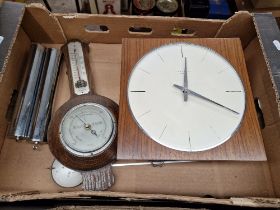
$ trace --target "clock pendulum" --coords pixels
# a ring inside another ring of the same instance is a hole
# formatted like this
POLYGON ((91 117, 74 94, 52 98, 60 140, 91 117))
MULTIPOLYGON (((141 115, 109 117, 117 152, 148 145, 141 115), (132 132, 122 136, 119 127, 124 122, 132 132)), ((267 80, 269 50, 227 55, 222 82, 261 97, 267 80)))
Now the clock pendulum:
MULTIPOLYGON (((51 121, 48 133, 49 146, 52 153, 55 157, 66 169, 61 172, 72 169, 81 172, 83 179, 83 188, 87 190, 104 190, 110 187, 114 182, 114 178, 111 167, 111 163, 115 160, 116 156, 117 127, 118 115, 118 105, 114 102, 106 97, 95 94, 92 88, 92 82, 91 71, 89 63, 89 48, 87 44, 75 40, 69 42, 61 48, 67 65, 67 72, 69 80, 71 93, 71 98, 57 110, 51 121)), ((78 178, 74 173, 74 183, 76 183, 78 178)), ((53 174, 57 174, 52 172, 54 180, 56 180, 53 174)), ((53 168, 60 168, 58 167, 53 165, 53 168)), ((54 164, 58 165, 55 161, 54 164)))

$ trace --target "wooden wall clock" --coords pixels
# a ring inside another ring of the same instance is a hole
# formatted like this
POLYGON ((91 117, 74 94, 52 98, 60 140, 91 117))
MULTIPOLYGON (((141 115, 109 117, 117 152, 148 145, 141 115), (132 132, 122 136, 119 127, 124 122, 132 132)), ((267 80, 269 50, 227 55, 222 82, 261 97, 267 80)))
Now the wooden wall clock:
POLYGON ((264 148, 255 110, 241 45, 239 39, 187 39, 183 40, 167 39, 123 39, 123 55, 121 80, 120 115, 117 159, 158 160, 248 160, 261 161, 266 160, 264 148))

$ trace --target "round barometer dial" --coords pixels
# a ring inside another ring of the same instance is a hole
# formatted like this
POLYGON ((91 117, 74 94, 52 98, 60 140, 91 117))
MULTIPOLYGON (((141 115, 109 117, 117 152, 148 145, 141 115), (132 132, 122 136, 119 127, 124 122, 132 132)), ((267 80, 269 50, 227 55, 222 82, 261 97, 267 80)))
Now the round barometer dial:
POLYGON ((105 150, 115 137, 116 131, 116 122, 113 115, 111 113, 107 108, 99 104, 93 103, 84 103, 76 106, 69 110, 65 115, 61 122, 59 131, 60 137, 62 143, 68 151, 78 156, 91 156, 105 150))
POLYGON ((142 57, 132 70, 128 84, 128 100, 131 112, 136 122, 144 132, 149 137, 160 144, 175 150, 192 152, 208 150, 222 144, 230 138, 239 127, 244 115, 246 102, 245 97, 245 91, 241 80, 238 74, 230 63, 221 55, 210 49, 199 45, 184 43, 173 43, 155 49, 142 57))

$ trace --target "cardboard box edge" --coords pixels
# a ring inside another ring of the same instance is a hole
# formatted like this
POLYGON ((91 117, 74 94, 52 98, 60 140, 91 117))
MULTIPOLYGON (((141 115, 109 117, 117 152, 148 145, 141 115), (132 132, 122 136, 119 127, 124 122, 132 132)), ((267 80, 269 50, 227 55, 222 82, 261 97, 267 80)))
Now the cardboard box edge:
POLYGON ((0 201, 5 202, 25 201, 30 200, 55 199, 72 198, 99 197, 116 198, 123 199, 128 201, 133 200, 137 201, 138 200, 151 200, 155 199, 164 201, 165 200, 183 202, 188 203, 211 204, 216 204, 230 206, 255 207, 280 208, 280 198, 271 198, 255 197, 241 198, 233 197, 226 199, 207 198, 186 196, 156 194, 144 194, 128 193, 112 192, 106 191, 94 192, 78 191, 74 192, 54 193, 40 193, 36 191, 32 191, 30 192, 9 193, 0 195, 0 201))

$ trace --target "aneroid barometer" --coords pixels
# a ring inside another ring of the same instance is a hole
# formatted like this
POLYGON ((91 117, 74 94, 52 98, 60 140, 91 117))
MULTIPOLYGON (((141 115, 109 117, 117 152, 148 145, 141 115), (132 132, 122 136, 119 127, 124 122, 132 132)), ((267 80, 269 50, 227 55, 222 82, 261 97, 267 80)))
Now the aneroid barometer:
POLYGON ((69 168, 75 170, 82 171, 84 188, 92 190, 103 190, 109 187, 113 184, 114 180, 110 164, 116 157, 116 140, 118 112, 118 105, 108 98, 95 94, 91 83, 92 79, 88 53, 89 49, 88 45, 79 41, 69 41, 62 49, 67 66, 67 72, 69 79, 71 94, 71 99, 59 108, 51 122, 48 135, 48 139, 51 152, 60 163, 69 168))
POLYGON ((135 121, 145 134, 158 143, 172 149, 182 151, 193 152, 209 150, 222 144, 228 140, 238 129, 243 118, 246 103, 245 96, 245 91, 241 80, 238 74, 230 63, 220 55, 209 48, 194 44, 182 43, 166 44, 155 49, 144 55, 133 68, 128 81, 127 94, 127 98, 130 110, 135 121))

